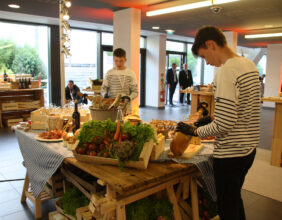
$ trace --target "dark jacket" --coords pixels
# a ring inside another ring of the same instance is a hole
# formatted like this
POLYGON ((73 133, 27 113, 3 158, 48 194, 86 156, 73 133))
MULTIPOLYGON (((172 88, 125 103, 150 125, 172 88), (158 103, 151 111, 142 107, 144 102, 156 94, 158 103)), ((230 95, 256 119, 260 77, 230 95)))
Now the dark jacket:
POLYGON ((179 74, 179 82, 180 86, 183 86, 183 90, 184 89, 193 85, 193 81, 192 74, 190 70, 188 70, 188 75, 185 70, 181 70, 179 74))
MULTIPOLYGON (((81 97, 77 95, 77 92, 81 91, 80 90, 78 86, 74 85, 73 88, 72 94, 74 99, 76 99, 80 100, 81 98, 81 97)), ((65 92, 66 100, 72 100, 70 93, 70 90, 68 86, 65 88, 65 92)))
POLYGON ((177 85, 178 79, 176 74, 176 82, 174 82, 174 76, 172 68, 171 68, 167 70, 166 77, 166 84, 172 84, 176 83, 177 85))

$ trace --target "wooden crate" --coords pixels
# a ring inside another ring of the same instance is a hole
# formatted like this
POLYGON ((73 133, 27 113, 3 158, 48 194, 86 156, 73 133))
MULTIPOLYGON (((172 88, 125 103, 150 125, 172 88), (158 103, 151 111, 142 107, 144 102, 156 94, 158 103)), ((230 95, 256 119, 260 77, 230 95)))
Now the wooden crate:
POLYGON ((2 111, 13 111, 18 110, 18 103, 16 102, 4 102, 6 103, 2 103, 2 111))
POLYGON ((39 81, 37 80, 32 80, 31 83, 31 88, 39 88, 39 81))
POLYGON ((57 211, 53 211, 55 212, 51 212, 47 215, 49 216, 49 220, 68 220, 68 218, 62 214, 57 211))
POLYGON ((58 199, 57 201, 56 199, 55 204, 56 210, 61 214, 67 217, 67 219, 73 220, 77 220, 76 219, 75 217, 64 213, 64 212, 58 199))
POLYGON ((154 145, 151 156, 151 160, 157 160, 163 151, 164 151, 165 147, 165 137, 163 134, 162 136, 158 135, 158 142, 159 143, 155 144, 154 145))
MULTIPOLYGON (((147 169, 147 168, 152 151, 153 147, 153 141, 151 138, 151 140, 145 143, 142 151, 139 158, 139 161, 126 161, 125 163, 125 167, 130 167, 140 169, 147 169)), ((92 156, 76 154, 78 153, 74 150, 73 153, 76 159, 79 161, 91 163, 103 164, 119 166, 119 162, 118 159, 108 158, 92 156)))
POLYGON ((49 195, 50 195, 54 198, 56 198, 60 197, 64 194, 63 187, 63 183, 64 177, 60 171, 58 171, 47 181, 48 185, 45 187, 45 191, 47 191, 49 195))
POLYGON ((88 206, 84 206, 86 207, 83 207, 76 209, 76 216, 77 220, 90 220, 94 219, 91 212, 89 210, 88 206))
POLYGON ((23 121, 23 118, 12 118, 10 119, 4 119, 4 122, 7 127, 11 127, 18 124, 18 123, 23 121))
POLYGON ((40 107, 40 100, 26 100, 28 101, 24 101, 18 102, 18 110, 32 109, 36 109, 40 107))

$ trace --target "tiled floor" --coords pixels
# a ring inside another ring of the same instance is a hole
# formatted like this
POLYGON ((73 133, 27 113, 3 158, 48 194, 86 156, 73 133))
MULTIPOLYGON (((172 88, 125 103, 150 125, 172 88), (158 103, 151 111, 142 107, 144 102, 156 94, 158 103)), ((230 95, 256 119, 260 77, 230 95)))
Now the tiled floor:
MULTIPOLYGON (((23 180, 17 181, 0 182, 0 220, 22 220, 33 219, 34 208, 33 204, 29 201, 25 204, 20 203, 20 198, 23 184, 23 180)), ((0 181, 6 180, 19 179, 23 179, 25 175, 25 168, 23 168, 21 164, 23 159, 20 152, 15 134, 6 128, 4 129, 0 129, 0 181)), ((282 203, 259 195, 245 190, 243 190, 242 195, 244 202, 247 220, 282 220, 282 203)), ((158 119, 177 120, 181 120, 189 114, 190 106, 181 106, 172 108, 168 107, 164 110, 159 110, 151 108, 141 108, 140 111, 141 118, 144 120, 150 120, 153 118, 158 119)), ((260 147, 267 149, 271 148, 272 129, 268 129, 273 127, 273 110, 269 109, 262 109, 262 122, 260 147)), ((42 207, 43 211, 43 219, 48 219, 48 212, 55 210, 54 201, 51 200, 44 203, 42 207)))

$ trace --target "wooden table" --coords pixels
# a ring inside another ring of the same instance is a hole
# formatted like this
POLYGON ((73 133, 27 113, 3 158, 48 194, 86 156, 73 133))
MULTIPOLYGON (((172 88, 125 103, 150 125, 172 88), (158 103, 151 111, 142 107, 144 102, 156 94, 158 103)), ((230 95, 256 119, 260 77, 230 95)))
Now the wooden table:
POLYGON ((192 97, 191 98, 191 110, 190 115, 194 115, 197 111, 198 104, 201 102, 207 102, 209 106, 208 105, 208 110, 210 115, 214 115, 214 94, 213 92, 199 91, 192 91, 182 90, 179 92, 184 93, 190 93, 192 97))
MULTIPOLYGON (((195 180, 199 174, 195 165, 191 164, 159 163, 150 163, 147 170, 140 170, 128 168, 124 168, 124 172, 121 172, 119 167, 105 165, 91 164, 78 161, 74 158, 66 158, 64 163, 73 165, 93 176, 97 178, 106 185, 106 195, 104 199, 105 203, 99 204, 96 200, 96 207, 93 208, 98 216, 97 219, 113 219, 122 220, 126 219, 125 205, 129 204, 133 202, 164 190, 166 191, 169 199, 173 205, 174 209, 174 219, 178 220, 182 219, 189 220, 189 219, 198 220, 199 218, 197 187, 195 180), (192 210, 184 200, 189 197, 189 189, 191 192, 192 210), (176 191, 173 188, 178 183, 176 191)), ((69 171, 64 170, 65 174, 69 171)), ((75 185, 79 187, 74 180, 75 185)), ((71 176, 67 174, 66 176, 71 176)))
POLYGON ((261 99, 263 100, 261 101, 275 102, 275 106, 274 125, 272 141, 271 163, 271 165, 281 167, 282 163, 282 98, 276 97, 266 97, 261 99))

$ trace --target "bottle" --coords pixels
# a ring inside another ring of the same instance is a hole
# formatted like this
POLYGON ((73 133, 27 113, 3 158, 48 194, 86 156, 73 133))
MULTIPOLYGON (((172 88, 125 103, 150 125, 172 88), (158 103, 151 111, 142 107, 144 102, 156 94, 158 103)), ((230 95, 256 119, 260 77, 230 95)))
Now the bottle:
POLYGON ((28 84, 28 88, 31 89, 32 87, 30 78, 29 77, 28 84))
POLYGON ((23 88, 22 85, 23 87, 22 83, 22 79, 19 79, 19 89, 23 89, 23 88))
POLYGON ((116 122, 118 122, 118 121, 122 123, 123 123, 123 114, 121 106, 118 106, 117 114, 116 118, 116 122))
POLYGON ((3 81, 7 81, 8 75, 7 76, 6 72, 4 72, 3 77, 3 81))
POLYGON ((30 88, 28 87, 28 83, 27 78, 24 78, 24 83, 25 89, 26 89, 30 88))
POLYGON ((72 120, 73 126, 73 133, 80 128, 80 114, 78 110, 78 102, 76 99, 74 102, 75 104, 75 108, 73 113, 72 116, 73 122, 72 120))

